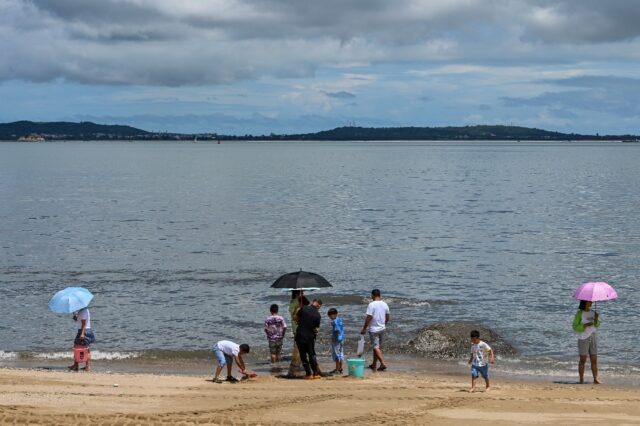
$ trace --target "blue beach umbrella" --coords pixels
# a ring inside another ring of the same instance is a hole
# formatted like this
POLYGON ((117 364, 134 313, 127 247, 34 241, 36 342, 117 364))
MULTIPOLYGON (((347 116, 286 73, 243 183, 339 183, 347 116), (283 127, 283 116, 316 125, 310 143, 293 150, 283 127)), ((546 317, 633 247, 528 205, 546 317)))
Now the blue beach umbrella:
POLYGON ((49 302, 49 309, 55 313, 66 314, 78 311, 88 306, 94 296, 87 289, 79 287, 67 287, 54 295, 49 302))

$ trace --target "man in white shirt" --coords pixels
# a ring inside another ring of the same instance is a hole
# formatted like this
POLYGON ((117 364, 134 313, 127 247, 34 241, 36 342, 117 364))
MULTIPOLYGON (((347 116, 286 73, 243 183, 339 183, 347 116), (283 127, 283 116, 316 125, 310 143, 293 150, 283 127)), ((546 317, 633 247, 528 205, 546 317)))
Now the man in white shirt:
POLYGON ((218 362, 213 382, 218 383, 222 383, 219 376, 223 368, 226 366, 227 372, 227 381, 234 383, 238 381, 231 373, 233 361, 235 361, 244 376, 249 374, 246 370, 242 355, 250 353, 250 347, 246 344, 239 345, 233 342, 225 340, 222 340, 213 345, 213 350, 218 362))
POLYGON ((386 327, 386 323, 390 322, 390 313, 388 305, 381 299, 381 294, 379 289, 374 289, 371 293, 373 301, 368 305, 365 322, 360 334, 364 335, 368 330, 370 337, 373 350, 373 362, 368 366, 374 371, 384 371, 387 367, 385 363, 381 349, 381 345, 386 327), (379 360, 380 366, 376 367, 379 360))

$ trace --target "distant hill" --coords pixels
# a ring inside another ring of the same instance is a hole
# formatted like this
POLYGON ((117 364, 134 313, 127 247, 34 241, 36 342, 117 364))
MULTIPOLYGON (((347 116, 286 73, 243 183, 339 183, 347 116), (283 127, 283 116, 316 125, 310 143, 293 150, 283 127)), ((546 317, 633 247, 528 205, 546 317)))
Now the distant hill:
POLYGON ((401 127, 379 128, 349 127, 342 127, 310 134, 286 135, 286 139, 319 140, 349 141, 362 140, 485 140, 587 140, 610 139, 620 139, 620 136, 610 136, 571 134, 549 131, 533 128, 515 126, 493 125, 478 125, 476 126, 452 127, 401 127))
POLYGON ((25 136, 31 134, 36 134, 41 135, 48 139, 94 140, 95 139, 129 139, 133 137, 148 135, 150 133, 143 130, 128 126, 118 125, 103 125, 90 122, 82 122, 78 123, 68 122, 44 122, 18 121, 10 123, 0 123, 0 140, 16 140, 21 136, 25 136))
POLYGON ((638 136, 628 135, 590 135, 570 133, 570 134, 517 126, 487 125, 452 127, 403 127, 371 128, 350 126, 312 133, 296 134, 245 135, 241 136, 210 133, 189 134, 150 132, 128 126, 118 125, 103 125, 90 122, 41 122, 19 121, 11 123, 0 123, 0 140, 14 140, 27 135, 41 135, 47 140, 192 140, 298 140, 321 141, 392 141, 396 140, 415 141, 459 140, 530 140, 566 141, 593 140, 637 140, 638 136))

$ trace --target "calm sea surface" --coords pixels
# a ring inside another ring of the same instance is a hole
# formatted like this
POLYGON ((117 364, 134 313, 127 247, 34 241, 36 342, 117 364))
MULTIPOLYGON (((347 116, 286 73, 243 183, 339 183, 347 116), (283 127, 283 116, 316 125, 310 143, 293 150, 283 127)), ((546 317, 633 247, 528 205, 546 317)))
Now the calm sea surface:
POLYGON ((393 345, 401 346, 421 325, 465 319, 495 328, 521 352, 514 364, 549 361, 572 368, 577 349, 570 323, 577 306, 571 291, 584 280, 605 280, 617 288, 620 299, 597 304, 604 320, 598 336, 602 366, 625 374, 639 374, 638 314, 640 263, 640 145, 615 143, 412 143, 180 143, 68 142, 64 143, 0 143, 0 358, 9 359, 19 353, 51 353, 68 349, 74 325, 69 318, 48 312, 47 303, 54 292, 67 286, 86 286, 96 295, 91 312, 99 350, 106 354, 156 350, 201 351, 223 337, 267 348, 261 325, 271 303, 286 303, 286 296, 268 287, 279 275, 302 268, 320 273, 335 285, 331 292, 319 293, 327 307, 335 306, 342 312, 351 337, 361 325, 367 294, 376 286, 388 297, 394 321, 390 329, 393 345))

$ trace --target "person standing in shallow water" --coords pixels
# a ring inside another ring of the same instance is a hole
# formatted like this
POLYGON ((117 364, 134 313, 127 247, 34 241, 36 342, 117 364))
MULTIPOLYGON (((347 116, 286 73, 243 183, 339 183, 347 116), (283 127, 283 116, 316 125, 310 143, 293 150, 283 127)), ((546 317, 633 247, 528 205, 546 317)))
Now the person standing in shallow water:
POLYGON ((574 330, 578 335, 579 365, 579 380, 581 384, 584 383, 584 373, 587 357, 590 358, 591 369, 594 381, 594 384, 601 384, 598 374, 597 357, 597 347, 596 330, 600 325, 599 314, 591 310, 592 302, 581 300, 572 325, 574 330))
POLYGON ((302 297, 299 290, 292 290, 291 295, 291 299, 289 305, 289 311, 291 319, 292 331, 294 338, 292 352, 292 356, 288 372, 287 377, 293 378, 298 376, 302 368, 299 350, 295 341, 295 337, 297 329, 297 321, 295 317, 296 312, 301 306, 302 297))
POLYGON ((271 360, 272 364, 280 361, 283 342, 287 328, 284 318, 278 315, 279 308, 277 304, 272 304, 270 308, 270 316, 265 321, 264 328, 268 341, 271 360))
POLYGON ((387 323, 390 321, 390 313, 388 305, 381 299, 381 293, 379 289, 374 289, 371 293, 373 301, 367 307, 365 322, 361 331, 361 335, 365 335, 368 330, 370 336, 371 344, 373 348, 373 362, 368 367, 374 371, 384 371, 387 367, 383 357, 381 347, 387 323), (381 364, 377 368, 377 362, 381 364))
POLYGON ((317 360, 315 349, 315 342, 321 319, 319 311, 322 305, 322 301, 316 298, 310 306, 307 301, 297 312, 296 317, 298 322, 298 326, 296 331, 295 340, 299 350, 303 366, 306 374, 304 379, 320 379, 321 375, 317 360))

